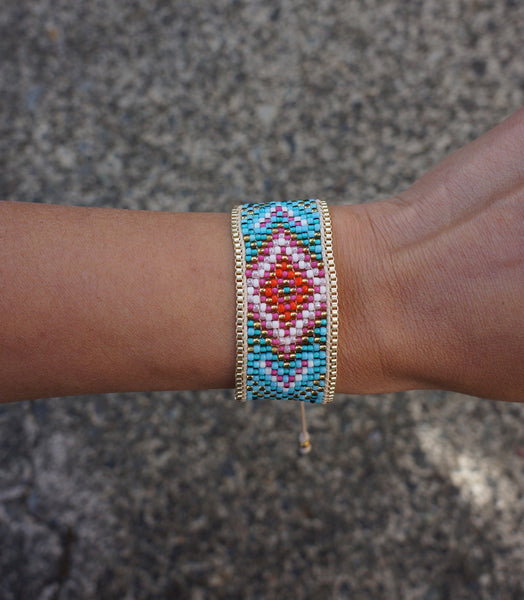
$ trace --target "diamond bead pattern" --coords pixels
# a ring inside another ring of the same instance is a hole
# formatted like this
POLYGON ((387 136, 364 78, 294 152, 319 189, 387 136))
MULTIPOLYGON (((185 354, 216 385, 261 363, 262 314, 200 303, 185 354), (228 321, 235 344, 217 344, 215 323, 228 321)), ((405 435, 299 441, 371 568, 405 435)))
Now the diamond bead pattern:
POLYGON ((270 398, 303 400, 311 402, 323 402, 328 374, 329 284, 322 243, 322 212, 317 199, 295 202, 280 202, 247 204, 240 207, 240 236, 243 246, 245 261, 244 284, 247 319, 245 330, 247 341, 244 364, 245 386, 245 399, 270 398))

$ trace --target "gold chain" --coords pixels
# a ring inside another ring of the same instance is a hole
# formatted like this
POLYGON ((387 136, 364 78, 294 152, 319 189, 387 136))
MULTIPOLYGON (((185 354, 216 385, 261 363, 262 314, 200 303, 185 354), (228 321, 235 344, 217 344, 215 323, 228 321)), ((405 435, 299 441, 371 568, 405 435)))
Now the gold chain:
POLYGON ((244 281, 244 246, 241 240, 240 232, 241 206, 236 206, 232 211, 232 234, 235 256, 236 305, 236 369, 235 373, 236 399, 239 401, 246 401, 244 369, 245 355, 246 351, 245 346, 246 337, 244 333, 245 325, 245 315, 246 293, 244 281))
POLYGON ((338 295, 337 280, 333 250, 332 239, 332 227, 331 220, 327 203, 323 200, 318 200, 322 216, 323 224, 323 242, 324 261, 326 268, 326 274, 328 281, 328 342, 327 346, 329 355, 327 361, 328 369, 325 392, 322 404, 332 402, 335 390, 337 371, 338 324, 338 295))

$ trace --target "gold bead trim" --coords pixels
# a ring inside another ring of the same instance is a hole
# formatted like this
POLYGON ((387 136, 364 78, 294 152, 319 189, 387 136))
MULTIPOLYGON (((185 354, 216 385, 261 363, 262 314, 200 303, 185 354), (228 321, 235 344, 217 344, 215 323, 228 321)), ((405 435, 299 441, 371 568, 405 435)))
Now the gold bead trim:
POLYGON ((245 358, 247 354, 247 341, 246 320, 244 316, 247 311, 247 294, 244 271, 245 257, 244 243, 241 240, 241 204, 232 210, 231 221, 233 242, 235 258, 236 305, 236 360, 235 383, 235 396, 238 401, 246 402, 246 374, 245 376, 246 363, 245 358))
POLYGON ((317 200, 317 205, 322 218, 321 235, 326 275, 329 287, 328 302, 327 361, 326 385, 322 404, 332 402, 335 390, 337 373, 338 326, 338 291, 337 280, 333 250, 332 229, 331 220, 327 203, 323 200, 317 200))

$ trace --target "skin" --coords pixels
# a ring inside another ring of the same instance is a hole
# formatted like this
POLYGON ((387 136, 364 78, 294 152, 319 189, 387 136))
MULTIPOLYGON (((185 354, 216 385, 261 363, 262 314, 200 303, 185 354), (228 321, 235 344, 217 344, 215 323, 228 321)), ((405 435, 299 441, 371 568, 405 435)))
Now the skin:
MULTIPOLYGON (((227 388, 234 386, 235 348, 235 295, 230 220, 227 214, 167 213, 0 202, 0 400, 5 402, 45 397, 128 391, 227 388)), ((444 160, 407 190, 390 200, 363 205, 332 207, 333 240, 339 285, 340 324, 337 393, 376 393, 418 388, 437 388, 503 400, 524 401, 524 112, 523 108, 494 129, 444 160)))

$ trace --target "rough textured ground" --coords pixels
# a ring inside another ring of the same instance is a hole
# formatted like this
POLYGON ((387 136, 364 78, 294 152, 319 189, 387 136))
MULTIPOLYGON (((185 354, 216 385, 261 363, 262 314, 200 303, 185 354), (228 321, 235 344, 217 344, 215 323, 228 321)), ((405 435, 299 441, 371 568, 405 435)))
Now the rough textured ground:
MULTIPOLYGON (((309 457, 296 458, 297 405, 268 403, 239 407, 228 392, 115 395, 38 401, 0 407, 0 600, 278 598, 445 600, 524 598, 524 407, 435 392, 338 398, 333 406, 309 410, 315 449, 309 457)), ((513 0, 386 0, 178 1, 88 2, 3 0, 0 15, 0 197, 14 200, 164 210, 229 210, 238 200, 322 197, 333 203, 371 201, 400 191, 442 157, 481 134, 524 103, 524 3, 513 0)))

